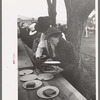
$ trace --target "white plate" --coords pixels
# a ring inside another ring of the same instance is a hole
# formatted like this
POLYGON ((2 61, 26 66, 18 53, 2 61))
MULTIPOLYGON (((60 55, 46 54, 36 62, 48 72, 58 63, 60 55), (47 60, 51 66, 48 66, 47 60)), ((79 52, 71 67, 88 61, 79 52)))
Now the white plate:
POLYGON ((33 74, 29 74, 31 75, 26 75, 21 77, 20 80, 23 81, 29 81, 33 80, 37 78, 37 75, 33 74))
POLYGON ((41 98, 49 99, 52 98, 56 97, 59 93, 59 89, 57 87, 53 86, 46 86, 41 88, 37 91, 37 95, 41 98), (52 97, 48 97, 43 94, 43 91, 47 89, 52 89, 56 91, 56 94, 51 96, 52 97))
POLYGON ((49 80, 53 78, 55 76, 49 73, 43 73, 37 76, 39 77, 36 77, 40 80, 49 80))
POLYGON ((22 75, 27 75, 33 73, 33 70, 27 69, 19 71, 19 74, 22 75))
POLYGON ((26 89, 35 89, 41 86, 42 84, 42 82, 38 80, 31 80, 33 81, 28 81, 23 84, 23 87, 26 89), (34 82, 35 83, 35 87, 33 88, 27 88, 26 85, 31 82, 34 82))
POLYGON ((48 64, 60 64, 62 62, 56 61, 46 61, 43 63, 48 64))

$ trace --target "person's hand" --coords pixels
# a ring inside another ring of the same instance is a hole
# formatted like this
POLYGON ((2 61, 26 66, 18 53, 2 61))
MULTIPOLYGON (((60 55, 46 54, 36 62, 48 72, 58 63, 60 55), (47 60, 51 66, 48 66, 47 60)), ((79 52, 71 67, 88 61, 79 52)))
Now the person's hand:
POLYGON ((46 58, 47 56, 46 55, 42 55, 42 56, 39 57, 41 58, 46 58))
POLYGON ((65 70, 61 69, 63 68, 57 67, 56 71, 51 74, 55 75, 60 73, 65 70))
POLYGON ((54 59, 50 58, 45 61, 54 61, 52 60, 54 59))
POLYGON ((48 58, 48 57, 49 56, 44 55, 40 56, 40 57, 44 63, 48 58))
POLYGON ((36 60, 38 64, 41 64, 43 62, 41 58, 37 57, 36 60))

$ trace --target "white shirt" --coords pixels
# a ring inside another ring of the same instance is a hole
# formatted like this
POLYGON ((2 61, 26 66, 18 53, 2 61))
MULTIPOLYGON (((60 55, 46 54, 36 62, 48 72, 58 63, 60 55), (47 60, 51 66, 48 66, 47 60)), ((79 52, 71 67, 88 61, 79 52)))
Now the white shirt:
POLYGON ((43 34, 45 33, 42 33, 40 39, 40 41, 38 45, 36 53, 36 57, 40 57, 42 55, 43 49, 44 48, 46 48, 48 51, 47 46, 47 40, 45 40, 46 35, 43 34))
POLYGON ((66 40, 65 34, 63 33, 62 32, 62 37, 66 40))

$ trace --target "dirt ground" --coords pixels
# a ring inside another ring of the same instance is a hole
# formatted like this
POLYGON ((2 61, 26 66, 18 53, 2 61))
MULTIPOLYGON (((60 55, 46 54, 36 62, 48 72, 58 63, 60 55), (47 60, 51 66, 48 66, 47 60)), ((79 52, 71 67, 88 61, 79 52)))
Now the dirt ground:
POLYGON ((77 89, 89 100, 95 100, 95 93, 96 95, 95 91, 96 92, 95 88, 96 86, 95 80, 96 78, 95 79, 96 74, 95 76, 96 71, 95 73, 96 69, 94 68, 96 68, 95 63, 95 57, 96 59, 95 53, 96 49, 95 51, 96 47, 95 42, 95 34, 93 33, 89 33, 89 35, 86 39, 83 35, 82 41, 81 48, 82 66, 82 70, 80 70, 81 76, 79 81, 77 85, 77 89), (93 99, 90 99, 91 98, 93 99))

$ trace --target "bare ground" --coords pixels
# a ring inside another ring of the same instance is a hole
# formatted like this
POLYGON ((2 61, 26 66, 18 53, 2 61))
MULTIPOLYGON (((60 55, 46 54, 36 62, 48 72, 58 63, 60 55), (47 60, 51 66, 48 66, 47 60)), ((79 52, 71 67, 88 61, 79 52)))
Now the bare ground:
POLYGON ((96 59, 95 52, 96 47, 95 44, 95 35, 92 33, 90 33, 88 38, 83 37, 82 39, 81 50, 82 64, 82 69, 80 71, 81 74, 80 79, 78 83, 76 88, 89 100, 95 100, 95 96, 96 92, 95 87, 96 89, 96 80, 95 75, 96 77, 95 72, 96 74, 95 70, 96 71, 95 67, 96 69, 95 62, 95 57, 96 59))

